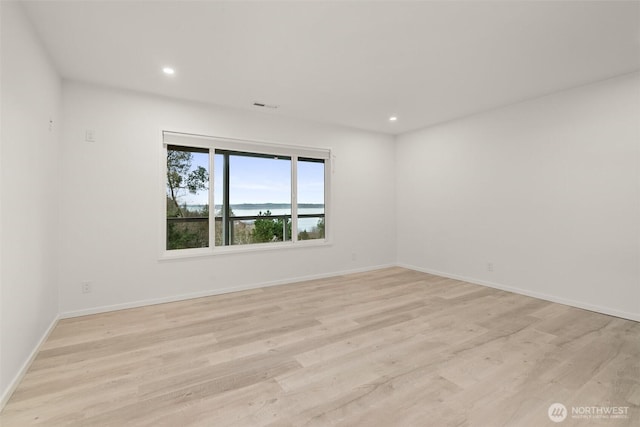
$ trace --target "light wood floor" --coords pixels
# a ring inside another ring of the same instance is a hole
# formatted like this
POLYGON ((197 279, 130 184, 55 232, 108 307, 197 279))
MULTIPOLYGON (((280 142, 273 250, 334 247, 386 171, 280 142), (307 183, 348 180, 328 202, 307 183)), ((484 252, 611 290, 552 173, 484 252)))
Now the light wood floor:
POLYGON ((625 320, 462 282, 399 268, 390 269, 64 320, 60 321, 0 417, 2 427, 38 425, 117 426, 301 426, 450 426, 640 425, 640 323, 625 320), (570 416, 561 425, 550 422, 547 413, 549 406, 558 401, 571 410, 572 406, 629 406, 627 419, 574 420, 570 416))

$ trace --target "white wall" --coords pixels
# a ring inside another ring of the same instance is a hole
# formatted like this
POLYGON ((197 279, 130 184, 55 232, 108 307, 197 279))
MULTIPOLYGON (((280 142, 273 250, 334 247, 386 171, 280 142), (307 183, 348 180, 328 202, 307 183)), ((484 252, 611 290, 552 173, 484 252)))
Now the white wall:
POLYGON ((640 320, 640 74, 634 74, 583 87, 402 135, 397 140, 397 172, 398 262, 403 265, 499 287, 624 317, 640 320), (493 272, 487 271, 488 262, 493 263, 493 272))
POLYGON ((60 188, 61 215, 60 282, 61 311, 63 315, 74 315, 150 302, 204 294, 393 264, 395 260, 394 143, 390 136, 284 118, 277 115, 210 106, 75 83, 65 83, 63 93, 62 184, 60 188), (271 141, 279 143, 331 148, 336 157, 333 179, 333 242, 332 246, 219 255, 200 258, 159 261, 160 209, 163 199, 161 175, 161 133, 163 129, 209 135, 271 141), (82 281, 92 281, 93 290, 91 294, 81 294, 82 281), (96 142, 84 142, 86 129, 95 130, 96 142))
POLYGON ((0 209, 0 352, 0 404, 1 408, 34 351, 56 318, 58 313, 57 266, 58 184, 58 123, 61 83, 19 5, 13 2, 2 1, 1 6, 1 102, 0 187, 2 203, 0 209), (53 131, 48 130, 50 118, 54 123, 53 131))

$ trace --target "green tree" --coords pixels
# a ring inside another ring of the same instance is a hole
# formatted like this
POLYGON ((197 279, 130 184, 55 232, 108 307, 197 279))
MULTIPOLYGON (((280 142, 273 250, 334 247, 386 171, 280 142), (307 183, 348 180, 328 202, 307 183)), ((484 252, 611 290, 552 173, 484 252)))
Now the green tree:
POLYGON ((325 225, 324 218, 320 218, 317 223, 316 226, 312 227, 311 231, 304 230, 298 233, 298 240, 302 240, 321 239, 325 237, 325 225))
POLYGON ((192 169, 193 156, 192 152, 179 150, 167 150, 167 197, 172 201, 174 208, 171 213, 175 214, 176 217, 185 217, 186 210, 180 206, 179 199, 184 192, 187 191, 192 194, 196 194, 199 190, 208 190, 209 175, 207 170, 202 166, 192 169))
POLYGON ((317 223, 317 226, 318 238, 325 238, 325 219, 324 217, 320 219, 319 219, 317 223))
POLYGON ((254 243, 290 240, 291 236, 291 220, 287 218, 285 226, 284 219, 281 217, 272 217, 272 213, 268 210, 263 214, 261 210, 258 215, 260 218, 255 220, 253 232, 252 234, 254 243), (286 226, 286 236, 284 234, 286 226))
POLYGON ((208 190, 209 173, 204 167, 200 166, 193 168, 193 154, 188 151, 168 149, 167 154, 167 236, 166 248, 170 250, 175 249, 202 247, 208 246, 208 220, 184 222, 170 219, 174 218, 209 218, 209 206, 205 205, 204 209, 191 211, 187 208, 186 203, 180 204, 180 199, 184 193, 188 192, 194 194, 201 190, 208 190))
POLYGON ((298 240, 308 240, 311 238, 309 233, 305 230, 302 230, 298 235, 298 240))

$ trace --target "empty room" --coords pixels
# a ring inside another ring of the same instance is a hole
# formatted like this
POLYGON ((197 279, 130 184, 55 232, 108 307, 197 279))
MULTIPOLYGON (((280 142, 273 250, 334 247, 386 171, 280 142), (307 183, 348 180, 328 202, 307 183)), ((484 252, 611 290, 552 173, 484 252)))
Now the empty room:
POLYGON ((1 0, 0 86, 0 426, 44 426, 640 426, 640 1, 61 1, 1 0))

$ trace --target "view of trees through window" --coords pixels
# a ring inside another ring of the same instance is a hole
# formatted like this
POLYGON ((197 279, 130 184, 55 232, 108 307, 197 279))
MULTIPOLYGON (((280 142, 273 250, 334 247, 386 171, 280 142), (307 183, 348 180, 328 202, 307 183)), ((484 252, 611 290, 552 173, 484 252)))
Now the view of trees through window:
POLYGON ((208 200, 209 180, 209 150, 185 147, 169 146, 167 150, 166 212, 167 220, 167 240, 166 249, 170 250, 177 249, 205 247, 209 247, 209 203, 196 204, 192 202, 199 200, 208 200))
MULTIPOLYGON (((167 250, 207 247, 211 244, 223 246, 289 241, 293 240, 292 177, 292 157, 270 155, 222 150, 215 150, 212 177, 209 173, 210 151, 206 149, 168 145, 167 150, 167 179, 166 183, 167 215, 167 250), (210 244, 209 233, 210 227, 209 186, 212 180, 214 208, 214 238, 210 244)), ((297 169, 296 240, 325 239, 325 203, 324 159, 297 158, 297 169)))

